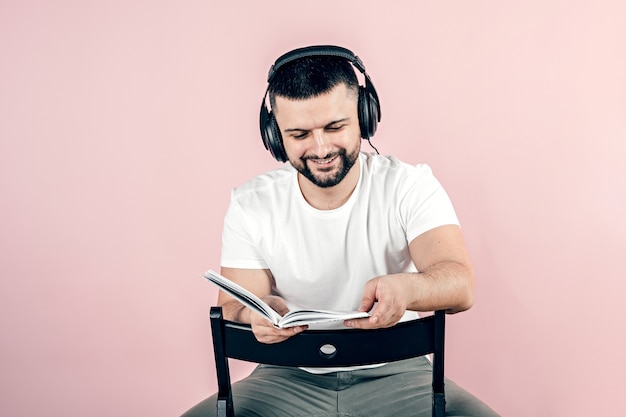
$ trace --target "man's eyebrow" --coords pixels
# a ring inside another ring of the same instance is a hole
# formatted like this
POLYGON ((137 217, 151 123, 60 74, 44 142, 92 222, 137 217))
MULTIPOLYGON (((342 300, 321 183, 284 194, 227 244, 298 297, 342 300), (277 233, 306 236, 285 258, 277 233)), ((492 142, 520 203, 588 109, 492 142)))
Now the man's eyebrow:
POLYGON ((349 120, 350 118, 348 117, 333 121, 327 124, 325 127, 328 127, 335 124, 345 122, 349 120))
POLYGON ((292 128, 288 129, 285 129, 285 132, 306 132, 309 130, 298 128, 292 128))
MULTIPOLYGON (((324 126, 326 128, 335 124, 344 122, 349 120, 351 118, 348 117, 344 118, 329 122, 329 123, 324 126)), ((297 132, 306 132, 310 131, 308 129, 298 128, 290 128, 285 130, 286 133, 297 132)))

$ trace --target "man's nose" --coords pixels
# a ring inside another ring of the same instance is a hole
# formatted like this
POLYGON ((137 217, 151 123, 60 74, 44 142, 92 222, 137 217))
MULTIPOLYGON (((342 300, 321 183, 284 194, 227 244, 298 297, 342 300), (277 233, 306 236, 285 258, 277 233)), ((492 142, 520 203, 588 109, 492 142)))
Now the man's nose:
POLYGON ((320 158, 324 157, 331 153, 332 149, 332 146, 329 139, 328 135, 323 130, 313 131, 314 143, 314 153, 320 158))

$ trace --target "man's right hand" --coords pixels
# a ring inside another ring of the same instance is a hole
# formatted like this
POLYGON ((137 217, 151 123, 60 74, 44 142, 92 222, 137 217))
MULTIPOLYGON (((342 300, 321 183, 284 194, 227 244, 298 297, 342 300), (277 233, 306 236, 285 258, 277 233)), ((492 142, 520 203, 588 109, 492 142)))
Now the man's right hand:
MULTIPOLYGON (((281 342, 305 330, 309 326, 298 326, 281 329, 276 327, 262 315, 258 314, 245 307, 246 314, 248 314, 249 321, 256 339, 260 342, 269 344, 281 342)), ((262 298, 268 305, 282 316, 289 311, 288 307, 282 298, 277 296, 269 295, 262 298)))
MULTIPOLYGON (((257 340, 263 343, 277 343, 305 330, 306 326, 293 327, 285 329, 278 329, 267 319, 246 307, 223 291, 219 291, 217 304, 223 307, 224 317, 229 320, 250 324, 257 340)), ((221 274, 245 288, 265 301, 268 305, 282 316, 289 311, 285 301, 279 296, 271 295, 272 283, 273 279, 271 273, 268 269, 259 270, 249 269, 236 269, 221 267, 221 274)))

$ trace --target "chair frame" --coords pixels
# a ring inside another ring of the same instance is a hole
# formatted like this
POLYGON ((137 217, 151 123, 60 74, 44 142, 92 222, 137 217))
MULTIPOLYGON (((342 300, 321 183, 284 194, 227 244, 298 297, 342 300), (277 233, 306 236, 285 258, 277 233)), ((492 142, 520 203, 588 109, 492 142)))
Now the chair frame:
POLYGON ((436 311, 433 315, 410 321, 400 323, 390 328, 367 330, 357 329, 335 330, 307 330, 282 342, 274 344, 265 344, 257 341, 249 325, 234 322, 223 319, 221 307, 211 307, 210 318, 218 384, 217 417, 234 417, 234 412, 228 358, 232 358, 250 362, 293 367, 337 367, 361 365, 396 361, 433 353, 432 417, 445 417, 444 358, 445 326, 445 311, 436 311), (324 353, 320 348, 325 345, 332 345, 336 350, 331 353, 324 353), (395 343, 387 343, 391 339, 395 343))

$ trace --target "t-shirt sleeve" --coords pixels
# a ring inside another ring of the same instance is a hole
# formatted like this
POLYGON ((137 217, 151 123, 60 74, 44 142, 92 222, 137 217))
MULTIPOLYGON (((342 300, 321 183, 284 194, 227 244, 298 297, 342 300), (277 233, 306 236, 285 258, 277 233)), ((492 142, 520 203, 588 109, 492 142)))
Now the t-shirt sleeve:
POLYGON ((268 266, 259 250, 260 244, 254 240, 253 236, 258 236, 254 222, 247 218, 244 211, 236 201, 232 200, 225 216, 222 238, 221 266, 230 268, 253 269, 267 269, 268 266))
POLYGON ((434 176, 430 167, 426 165, 417 165, 415 170, 405 183, 403 195, 400 205, 400 214, 405 223, 407 240, 409 242, 425 232, 440 226, 453 224, 459 225, 458 219, 449 196, 438 180, 434 176))

